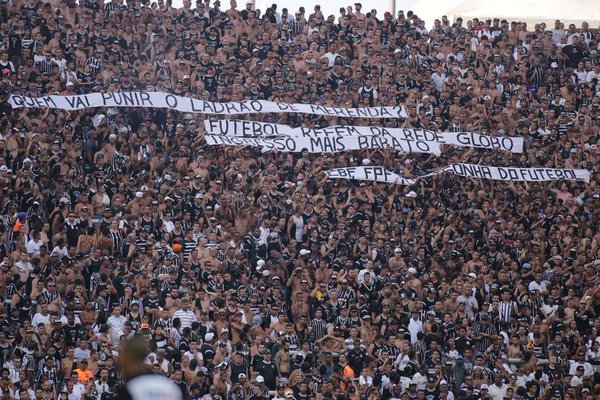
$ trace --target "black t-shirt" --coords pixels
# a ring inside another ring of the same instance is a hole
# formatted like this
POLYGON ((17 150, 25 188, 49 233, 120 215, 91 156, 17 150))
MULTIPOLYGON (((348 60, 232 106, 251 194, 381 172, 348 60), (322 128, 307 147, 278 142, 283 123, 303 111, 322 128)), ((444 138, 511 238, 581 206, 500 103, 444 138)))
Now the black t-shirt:
POLYGON ((267 363, 261 360, 256 367, 256 371, 264 378, 265 384, 270 390, 274 390, 276 387, 276 380, 278 373, 277 367, 271 362, 267 363))
POLYGON ((440 392, 439 387, 436 387, 432 389, 425 387, 424 391, 425 393, 425 399, 428 400, 435 400, 439 398, 440 392))
POLYGON ((108 392, 103 392, 101 396, 100 397, 101 400, 115 400, 119 399, 118 394, 119 393, 114 392, 110 392, 106 391, 108 392))

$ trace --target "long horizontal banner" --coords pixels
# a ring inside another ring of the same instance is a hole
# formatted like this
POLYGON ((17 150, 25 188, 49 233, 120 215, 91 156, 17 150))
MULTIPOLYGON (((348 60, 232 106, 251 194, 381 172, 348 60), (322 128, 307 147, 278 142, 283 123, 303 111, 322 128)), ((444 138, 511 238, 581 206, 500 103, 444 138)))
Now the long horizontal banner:
POLYGON ((96 93, 68 96, 52 95, 35 98, 17 95, 11 95, 9 102, 13 108, 27 108, 46 107, 65 110, 79 110, 97 107, 130 107, 153 108, 169 108, 180 112, 193 113, 231 115, 259 113, 296 113, 349 118, 404 118, 408 115, 402 106, 386 107, 342 108, 308 104, 292 104, 258 100, 222 103, 212 102, 160 92, 119 92, 117 93, 96 93))
POLYGON ((360 167, 356 167, 338 168, 326 171, 324 172, 329 178, 334 179, 364 180, 369 181, 383 182, 392 184, 411 185, 417 182, 413 179, 404 178, 391 171, 379 166, 362 166, 360 167))
POLYGON ((384 182, 392 184, 411 185, 415 183, 420 179, 444 173, 450 173, 459 176, 486 179, 508 181, 519 181, 538 182, 560 180, 568 180, 589 182, 591 173, 587 170, 575 169, 533 168, 501 167, 460 163, 456 163, 415 179, 401 177, 393 172, 379 166, 351 167, 333 169, 324 172, 328 177, 334 179, 362 180, 384 182))
POLYGON ((544 168, 533 168, 501 167, 461 163, 455 163, 446 167, 441 171, 451 173, 460 176, 487 179, 509 181, 523 181, 538 182, 560 180, 577 180, 589 182, 590 178, 590 171, 583 169, 566 169, 544 168))
POLYGON ((208 134, 244 137, 259 137, 282 136, 305 137, 334 136, 372 136, 377 134, 375 133, 366 134, 353 132, 342 126, 335 126, 328 128, 314 129, 298 127, 300 128, 294 128, 288 125, 261 122, 244 120, 224 120, 208 119, 204 121, 206 131, 208 134))
POLYGON ((261 138, 253 138, 219 135, 206 135, 205 138, 209 145, 244 146, 260 147, 264 150, 273 150, 283 152, 301 152, 306 149, 310 153, 333 153, 356 150, 369 149, 381 149, 390 148, 407 153, 431 153, 439 156, 441 154, 440 145, 434 142, 418 141, 412 141, 385 136, 349 136, 327 137, 277 137, 265 139, 261 138))
POLYGON ((285 136, 310 138, 317 137, 358 136, 390 136, 401 140, 433 142, 441 144, 490 149, 499 149, 517 153, 523 153, 523 137, 496 137, 467 132, 436 132, 431 130, 400 128, 390 128, 371 126, 334 126, 323 128, 313 129, 301 127, 295 128, 286 125, 242 120, 205 120, 205 126, 207 134, 246 137, 285 136))

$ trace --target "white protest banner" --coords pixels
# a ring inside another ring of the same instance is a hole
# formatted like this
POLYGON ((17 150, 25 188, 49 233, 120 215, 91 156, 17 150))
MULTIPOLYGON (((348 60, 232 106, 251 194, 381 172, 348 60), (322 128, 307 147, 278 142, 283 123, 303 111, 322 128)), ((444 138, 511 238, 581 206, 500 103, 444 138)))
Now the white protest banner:
POLYGON ((369 149, 379 149, 392 148, 399 151, 407 153, 429 153, 437 155, 441 155, 440 144, 433 142, 403 140, 385 136, 353 136, 319 137, 316 138, 306 137, 283 136, 265 139, 266 138, 249 138, 233 136, 219 135, 205 135, 206 140, 209 145, 246 146, 251 146, 260 147, 266 150, 274 150, 284 152, 302 152, 305 148, 310 153, 333 153, 356 150, 369 149))
POLYGON ((35 98, 18 95, 11 95, 9 102, 13 108, 27 107, 25 108, 46 107, 65 110, 79 110, 96 107, 129 107, 152 108, 169 108, 180 112, 228 115, 259 113, 297 113, 349 118, 402 118, 407 116, 405 109, 401 106, 354 108, 342 108, 308 104, 292 104, 258 100, 224 103, 212 102, 160 92, 118 92, 116 93, 95 93, 69 96, 53 95, 35 98))
POLYGON ((229 120, 205 120, 205 128, 209 134, 215 134, 233 136, 247 136, 251 137, 280 135, 285 136, 315 137, 332 136, 388 136, 403 140, 431 142, 441 144, 490 149, 499 149, 517 153, 523 153, 523 137, 496 137, 467 132, 437 132, 429 130, 402 128, 390 128, 371 126, 335 126, 313 129, 301 127, 295 128, 286 125, 266 123, 253 121, 229 120))
POLYGON ((587 182, 591 179, 589 170, 576 169, 533 168, 501 167, 461 163, 456 163, 443 168, 442 171, 454 174, 460 176, 487 179, 509 181, 519 181, 538 182, 558 180, 581 180, 587 182))
POLYGON ((287 125, 243 120, 212 120, 204 120, 205 128, 208 134, 218 135, 251 137, 280 136, 303 137, 342 136, 369 136, 378 135, 378 133, 362 132, 354 131, 347 126, 334 126, 325 128, 313 129, 301 127, 295 128, 287 125))
POLYGON ((415 179, 410 179, 404 178, 391 171, 388 170, 380 166, 362 166, 358 167, 336 168, 324 172, 330 179, 338 179, 361 180, 383 182, 391 184, 407 185, 411 185, 415 183, 415 179))

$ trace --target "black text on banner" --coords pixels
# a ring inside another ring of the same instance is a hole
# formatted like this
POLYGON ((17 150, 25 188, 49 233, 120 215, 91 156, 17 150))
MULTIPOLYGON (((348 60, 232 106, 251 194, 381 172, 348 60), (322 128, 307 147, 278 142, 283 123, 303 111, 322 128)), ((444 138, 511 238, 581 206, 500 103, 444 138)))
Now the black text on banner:
POLYGON ((443 171, 460 176, 487 179, 509 181, 519 181, 538 182, 560 180, 571 180, 575 181, 579 180, 589 182, 590 178, 590 171, 582 169, 566 169, 544 168, 527 168, 490 166, 464 163, 456 163, 444 168, 443 171))
POLYGON ((372 126, 335 126, 313 129, 301 127, 295 128, 285 125, 252 121, 232 120, 206 120, 205 125, 206 131, 210 134, 233 136, 261 137, 278 135, 310 138, 315 137, 356 136, 380 136, 411 141, 422 141, 464 147, 472 147, 486 149, 497 149, 522 154, 524 142, 522 137, 491 136, 468 132, 437 132, 429 130, 408 128, 391 128, 372 126))
POLYGON ((330 179, 337 179, 360 180, 382 182, 392 184, 407 185, 411 185, 415 183, 415 179, 404 178, 391 171, 390 171, 383 167, 379 166, 361 166, 357 167, 336 168, 331 170, 325 171, 325 173, 330 179))
POLYGON ((250 138, 220 135, 205 135, 206 140, 209 145, 246 146, 251 146, 260 147, 266 150, 274 150, 284 152, 301 152, 306 149, 309 153, 333 153, 357 150, 370 149, 383 149, 390 148, 407 153, 428 153, 437 155, 441 155, 440 145, 436 143, 420 141, 411 141, 382 136, 349 136, 308 138, 304 137, 288 137, 284 136, 280 137, 264 139, 265 138, 250 138))
POLYGON ((69 96, 53 95, 36 98, 18 95, 11 95, 9 101, 13 108, 20 108, 47 107, 66 110, 79 110, 97 107, 129 107, 152 108, 166 108, 188 113, 231 115, 259 113, 296 113, 348 118, 403 118, 407 116, 405 109, 401 106, 370 107, 360 108, 341 108, 310 104, 291 104, 259 100, 223 103, 207 101, 160 92, 116 92, 114 93, 95 93, 69 96))

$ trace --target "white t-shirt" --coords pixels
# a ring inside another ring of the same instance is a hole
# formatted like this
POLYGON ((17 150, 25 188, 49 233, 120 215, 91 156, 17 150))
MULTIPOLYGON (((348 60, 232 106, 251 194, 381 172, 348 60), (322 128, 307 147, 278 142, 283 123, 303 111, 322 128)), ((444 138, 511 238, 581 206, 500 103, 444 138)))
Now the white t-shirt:
POLYGON ((325 57, 328 61, 328 66, 331 67, 334 65, 336 57, 340 56, 338 55, 340 54, 328 52, 322 57, 325 57))
POLYGON ((66 246, 64 246, 61 250, 61 248, 57 246, 55 247, 54 247, 51 253, 58 253, 60 258, 68 256, 68 250, 66 246))
POLYGON ((553 29, 552 31, 551 29, 553 43, 556 45, 556 44, 560 43, 561 39, 566 36, 566 32, 562 29, 553 29))
POLYGON ((431 78, 435 85, 437 91, 440 92, 443 90, 443 84, 446 77, 443 73, 439 74, 436 72, 431 75, 431 78))
POLYGON ((121 315, 117 316, 112 315, 107 319, 107 323, 111 329, 111 333, 114 339, 118 339, 118 334, 123 331, 124 325, 127 320, 127 318, 121 315))
POLYGON ((128 381, 125 385, 124 390, 127 393, 119 397, 127 398, 129 397, 133 400, 162 400, 166 399, 173 400, 183 400, 182 392, 178 386, 167 378, 159 375, 145 374, 136 377, 128 381))
POLYGON ((533 290, 538 290, 538 291, 542 292, 546 291, 546 283, 543 281, 539 283, 533 281, 529 283, 528 288, 530 292, 533 290))
POLYGON ((592 70, 592 71, 587 72, 586 81, 586 82, 590 82, 595 78, 599 80, 600 82, 600 72, 598 72, 598 73, 592 70))
POLYGON ((502 400, 506 394, 508 387, 508 385, 503 383, 499 386, 498 387, 495 383, 490 385, 489 386, 488 391, 493 400, 502 400))
POLYGON ((41 323, 43 323, 47 327, 50 323, 50 314, 45 315, 45 316, 38 312, 34 316, 32 320, 32 326, 37 329, 37 326, 41 323))
POLYGON ((411 337, 411 343, 413 344, 417 342, 417 336, 419 332, 422 332, 423 328, 423 323, 419 320, 415 320, 411 317, 408 327, 411 337))
POLYGON ((45 243, 41 240, 38 240, 37 242, 33 239, 32 239, 27 242, 26 249, 29 254, 39 254, 39 253, 41 246, 45 243))

